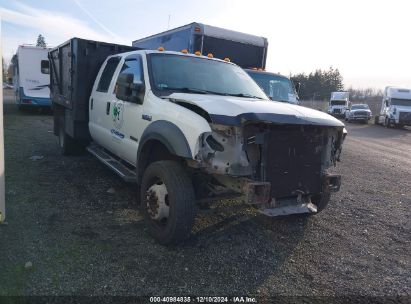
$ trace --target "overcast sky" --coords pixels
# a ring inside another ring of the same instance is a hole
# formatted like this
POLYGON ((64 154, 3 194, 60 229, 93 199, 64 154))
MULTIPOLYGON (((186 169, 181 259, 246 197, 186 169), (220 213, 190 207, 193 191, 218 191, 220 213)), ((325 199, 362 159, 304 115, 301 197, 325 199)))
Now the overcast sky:
POLYGON ((131 45, 132 40, 167 30, 170 15, 170 28, 187 24, 194 21, 261 36, 267 37, 269 42, 267 70, 284 74, 304 72, 308 73, 318 68, 327 69, 331 66, 340 70, 346 86, 383 88, 388 85, 411 87, 411 0, 405 0, 283 0, 279 1, 247 0, 218 0, 196 1, 171 0, 167 1, 127 0, 106 1, 98 0, 66 0, 18 1, 0 0, 2 24, 2 51, 4 57, 8 62, 19 44, 29 43, 34 44, 39 33, 43 35, 49 45, 55 46, 72 37, 79 37, 131 45))

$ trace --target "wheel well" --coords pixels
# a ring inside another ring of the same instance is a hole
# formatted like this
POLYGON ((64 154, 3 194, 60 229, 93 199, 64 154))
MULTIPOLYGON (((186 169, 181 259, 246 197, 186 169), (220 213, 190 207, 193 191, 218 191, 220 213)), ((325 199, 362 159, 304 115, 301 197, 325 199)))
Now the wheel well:
POLYGON ((146 168, 152 163, 156 161, 165 160, 180 160, 181 158, 171 153, 164 144, 157 140, 152 139, 145 142, 143 147, 139 153, 137 161, 138 181, 141 181, 142 176, 146 168))

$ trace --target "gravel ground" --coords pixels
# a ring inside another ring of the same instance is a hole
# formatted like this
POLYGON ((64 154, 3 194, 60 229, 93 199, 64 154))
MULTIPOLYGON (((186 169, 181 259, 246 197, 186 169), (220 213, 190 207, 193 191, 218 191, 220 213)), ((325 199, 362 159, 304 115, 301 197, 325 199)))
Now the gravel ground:
POLYGON ((327 209, 317 216, 305 217, 292 216, 278 219, 272 219, 257 215, 245 207, 227 204, 199 213, 192 239, 178 247, 164 247, 157 244, 147 233, 135 203, 135 189, 123 182, 91 156, 63 157, 58 153, 57 141, 52 132, 52 117, 47 114, 18 112, 13 104, 5 104, 5 137, 7 225, 0 226, 0 295, 250 295, 261 296, 284 295, 323 296, 356 295, 371 296, 410 296, 411 290, 410 244, 411 212, 411 130, 386 129, 372 125, 349 124, 341 162, 335 170, 344 176, 342 190, 334 196, 327 209), (32 156, 42 156, 33 161, 32 156))

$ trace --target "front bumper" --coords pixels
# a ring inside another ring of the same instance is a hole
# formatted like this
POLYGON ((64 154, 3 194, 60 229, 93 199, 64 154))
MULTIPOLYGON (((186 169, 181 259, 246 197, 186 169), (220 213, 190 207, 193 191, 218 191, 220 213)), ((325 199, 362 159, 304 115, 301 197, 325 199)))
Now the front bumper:
MULTIPOLYGON (((258 210, 261 213, 271 217, 294 214, 305 213, 317 213, 317 206, 311 202, 311 196, 318 194, 305 194, 301 192, 296 196, 280 198, 274 198, 270 196, 271 184, 268 182, 257 182, 250 180, 244 180, 243 189, 245 196, 245 203, 255 206, 258 210)), ((322 193, 328 193, 340 191, 341 181, 341 175, 327 174, 322 177, 322 193)))
POLYGON ((359 121, 370 120, 371 118, 371 116, 351 116, 347 118, 350 120, 355 120, 353 121, 357 120, 359 121))

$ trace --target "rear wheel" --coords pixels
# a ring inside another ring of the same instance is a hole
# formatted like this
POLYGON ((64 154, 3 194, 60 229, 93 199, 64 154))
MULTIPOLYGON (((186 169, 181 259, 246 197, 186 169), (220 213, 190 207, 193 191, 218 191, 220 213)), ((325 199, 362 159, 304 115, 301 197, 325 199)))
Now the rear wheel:
POLYGON ((178 243, 188 238, 194 223, 196 212, 194 189, 192 183, 183 167, 178 163, 174 161, 158 161, 149 165, 143 175, 141 186, 141 208, 150 234, 161 244, 165 245, 178 243))

